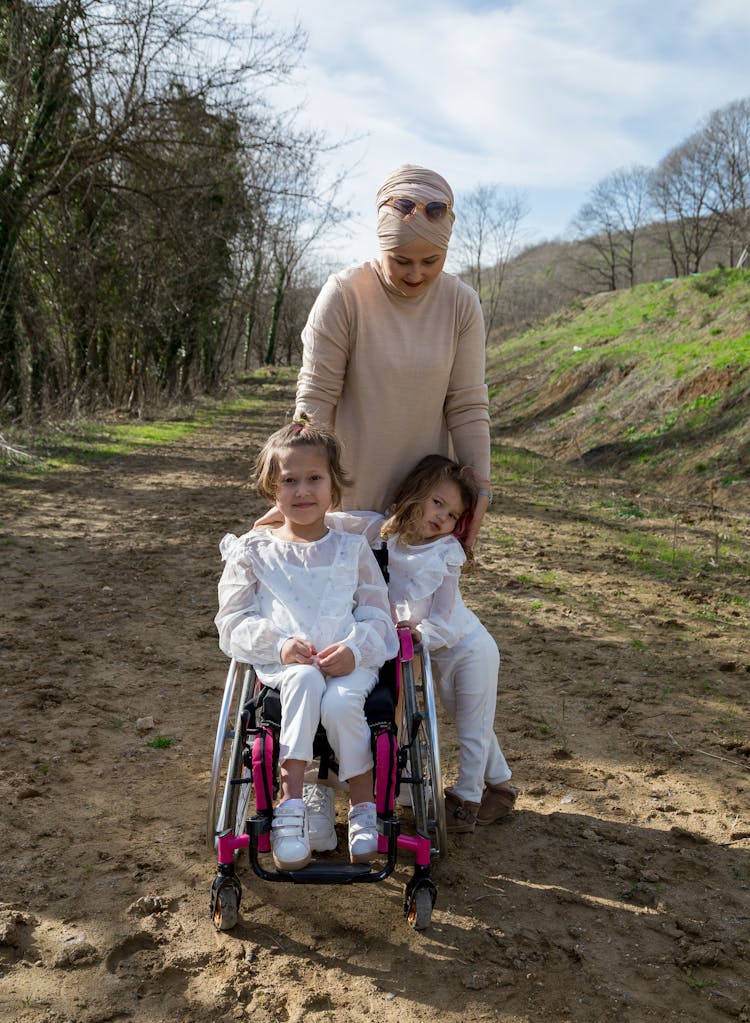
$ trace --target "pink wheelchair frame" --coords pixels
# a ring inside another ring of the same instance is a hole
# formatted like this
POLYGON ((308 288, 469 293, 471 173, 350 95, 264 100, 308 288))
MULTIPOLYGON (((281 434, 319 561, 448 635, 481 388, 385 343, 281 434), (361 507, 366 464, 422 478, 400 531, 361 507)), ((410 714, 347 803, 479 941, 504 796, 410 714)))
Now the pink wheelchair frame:
POLYGON ((432 862, 445 854, 447 839, 439 753, 434 689, 427 651, 413 645, 409 629, 399 629, 400 652, 383 673, 366 706, 372 737, 379 852, 384 858, 382 864, 357 864, 327 858, 315 860, 300 870, 282 871, 265 867, 260 858, 269 852, 278 751, 278 722, 265 719, 258 698, 274 692, 260 688, 252 668, 231 660, 216 736, 208 809, 207 842, 217 853, 217 873, 211 889, 210 910, 215 927, 228 931, 237 924, 242 891, 235 864, 238 855, 246 849, 253 872, 265 881, 305 884, 348 884, 381 882, 393 872, 402 853, 414 856, 414 872, 404 887, 403 910, 408 923, 417 930, 428 927, 438 891, 432 877, 432 862), (394 802, 402 786, 408 786, 414 821, 414 834, 402 833, 394 802), (248 815, 251 790, 255 793, 255 814, 248 815))

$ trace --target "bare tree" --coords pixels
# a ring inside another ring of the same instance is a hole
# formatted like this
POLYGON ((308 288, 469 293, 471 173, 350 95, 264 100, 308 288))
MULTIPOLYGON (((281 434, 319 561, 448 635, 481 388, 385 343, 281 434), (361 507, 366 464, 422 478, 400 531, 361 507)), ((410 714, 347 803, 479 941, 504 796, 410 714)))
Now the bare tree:
POLYGON ((458 258, 462 275, 478 293, 484 315, 486 335, 488 339, 497 321, 501 294, 506 267, 516 248, 520 223, 528 212, 528 203, 525 195, 511 190, 503 190, 499 184, 483 184, 458 197, 452 249, 458 258))
POLYGON ((710 114, 702 130, 714 182, 714 186, 706 200, 712 212, 722 223, 722 233, 726 235, 729 263, 733 265, 750 244, 750 97, 734 101, 710 114))
POLYGON ((275 196, 273 229, 270 238, 275 270, 272 305, 264 361, 268 365, 276 363, 277 334, 282 305, 294 282, 294 276, 309 249, 331 228, 342 221, 346 213, 337 204, 336 198, 340 191, 341 180, 335 180, 321 194, 313 195, 310 191, 310 183, 318 178, 315 167, 321 143, 312 135, 303 151, 298 149, 293 162, 287 161, 286 173, 282 177, 285 188, 275 196))
POLYGON ((38 10, 22 0, 11 0, 0 13, 0 123, 3 132, 0 141, 0 403, 13 413, 21 410, 23 395, 30 384, 23 371, 30 356, 22 325, 31 319, 24 307, 25 280, 20 252, 24 231, 35 210, 52 189, 65 187, 74 139, 75 101, 71 60, 73 24, 79 15, 78 5, 64 4, 38 10))
POLYGON ((596 184, 572 223, 572 230, 582 244, 579 248, 582 258, 580 265, 595 284, 600 284, 613 291, 623 284, 633 286, 638 280, 637 246, 640 232, 647 222, 652 211, 649 188, 649 169, 641 165, 633 165, 612 172, 596 184))
POLYGON ((665 240, 675 276, 699 272, 702 267, 702 261, 712 244, 722 222, 714 211, 716 204, 715 181, 711 149, 703 133, 696 132, 680 145, 671 150, 651 174, 651 193, 654 204, 661 216, 665 240))
MULTIPOLYGON (((263 86, 289 73, 305 42, 298 29, 284 35, 266 30, 257 9, 243 30, 224 22, 219 0, 126 0, 113 4, 95 0, 8 0, 0 8, 0 407, 12 416, 39 408, 44 395, 89 398, 96 392, 116 401, 124 389, 182 391, 198 378, 209 384, 218 378, 226 332, 226 303, 236 292, 235 240, 248 218, 241 166, 259 162, 265 153, 290 144, 272 133, 278 119, 268 113, 263 86)), ((299 150, 299 132, 290 145, 299 150)))
POLYGON ((512 258, 505 273, 501 337, 521 331, 576 298, 599 290, 697 272, 715 263, 736 264, 750 255, 750 97, 733 101, 709 115, 702 126, 672 150, 650 171, 641 166, 627 167, 608 175, 595 185, 571 226, 574 236, 568 241, 548 241, 526 249, 512 258))

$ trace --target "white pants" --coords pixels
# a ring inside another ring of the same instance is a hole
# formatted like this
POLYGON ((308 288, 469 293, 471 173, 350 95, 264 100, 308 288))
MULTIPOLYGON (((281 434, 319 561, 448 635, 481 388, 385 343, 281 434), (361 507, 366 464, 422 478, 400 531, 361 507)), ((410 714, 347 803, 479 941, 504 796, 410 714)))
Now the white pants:
POLYGON ((452 789, 460 799, 473 802, 480 802, 485 783, 496 784, 510 779, 511 771, 502 752, 494 730, 498 675, 500 659, 496 643, 486 629, 481 625, 452 648, 430 652, 430 658, 437 689, 441 701, 455 723, 459 746, 459 768, 458 779, 452 789))
POLYGON ((378 680, 375 669, 359 668, 349 675, 336 678, 326 678, 315 665, 290 665, 285 668, 283 678, 279 687, 282 715, 280 738, 280 764, 289 759, 311 762, 313 755, 313 742, 319 722, 323 724, 330 744, 339 763, 339 777, 341 781, 363 774, 373 767, 369 728, 364 713, 364 702, 378 680))

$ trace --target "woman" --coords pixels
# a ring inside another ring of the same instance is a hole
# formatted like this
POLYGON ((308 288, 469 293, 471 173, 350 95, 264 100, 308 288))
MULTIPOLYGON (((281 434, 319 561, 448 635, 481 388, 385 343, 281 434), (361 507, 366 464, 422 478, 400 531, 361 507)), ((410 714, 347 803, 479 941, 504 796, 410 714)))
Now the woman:
MULTIPOLYGON (((425 168, 404 164, 388 176, 376 195, 379 257, 331 276, 316 299, 302 334, 304 359, 298 378, 295 416, 306 414, 315 422, 333 426, 344 447, 344 465, 355 482, 344 497, 343 508, 386 512, 398 484, 426 454, 453 456, 473 469, 480 494, 465 542, 472 546, 491 498, 488 395, 485 380, 485 329, 478 295, 458 278, 443 272, 454 218, 452 189, 441 175, 425 168)), ((328 849, 335 840, 332 790, 318 785, 305 785, 312 849, 328 849)), ((504 816, 513 808, 517 790, 504 781, 501 805, 481 805, 477 818, 485 824, 504 816)))
POLYGON ((443 272, 454 218, 452 189, 441 175, 424 168, 405 164, 389 175, 376 196, 379 257, 329 277, 314 304, 303 332, 303 364, 298 378, 296 414, 305 413, 320 424, 333 425, 344 446, 345 466, 356 482, 345 498, 345 508, 386 512, 398 483, 424 455, 438 453, 455 456, 462 463, 473 467, 481 495, 469 532, 469 544, 474 542, 491 496, 489 487, 490 453, 488 397, 485 381, 485 329, 477 293, 455 276, 443 272))

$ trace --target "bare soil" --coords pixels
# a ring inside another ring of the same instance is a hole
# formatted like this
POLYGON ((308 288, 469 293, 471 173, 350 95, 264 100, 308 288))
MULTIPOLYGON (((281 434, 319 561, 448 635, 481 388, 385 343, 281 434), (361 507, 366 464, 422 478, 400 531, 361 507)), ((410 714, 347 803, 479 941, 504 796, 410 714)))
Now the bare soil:
MULTIPOLYGON (((402 917, 401 894, 410 863, 379 885, 341 888, 263 884, 243 863, 243 918, 232 933, 215 932, 208 909, 214 862, 203 837, 209 770, 226 667, 213 628, 221 535, 245 529, 262 506, 246 482, 250 457, 291 401, 288 392, 269 385, 258 413, 231 416, 177 444, 2 488, 0 543, 0 800, 4 846, 0 908, 0 1018, 4 1023, 286 1021, 447 1020, 539 1023, 750 1020, 750 737, 748 728, 750 519, 746 513, 668 501, 612 476, 531 456, 525 473, 501 470, 466 597, 494 635, 503 654, 496 727, 523 794, 509 820, 450 840, 449 856, 435 867, 439 893, 431 929, 416 933, 402 917)), ((456 767, 450 722, 441 720, 446 780, 456 767)))

